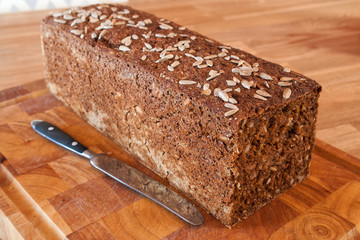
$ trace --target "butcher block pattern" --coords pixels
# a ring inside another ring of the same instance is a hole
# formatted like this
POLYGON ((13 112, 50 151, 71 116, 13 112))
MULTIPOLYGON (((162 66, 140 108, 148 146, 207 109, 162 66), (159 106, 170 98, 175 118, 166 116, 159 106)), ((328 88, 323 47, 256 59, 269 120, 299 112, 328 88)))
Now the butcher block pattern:
POLYGON ((30 122, 35 119, 41 119, 51 122, 70 134, 97 153, 105 153, 130 165, 166 184, 164 181, 140 164, 128 154, 64 106, 46 90, 44 80, 39 81, 6 90, 0 92, 0 208, 24 239, 207 239, 360 239, 360 160, 341 151, 319 140, 316 141, 309 177, 244 221, 229 229, 201 209, 206 223, 197 227, 191 226, 153 202, 114 181, 90 166, 88 161, 65 150, 42 138, 31 129, 30 122))

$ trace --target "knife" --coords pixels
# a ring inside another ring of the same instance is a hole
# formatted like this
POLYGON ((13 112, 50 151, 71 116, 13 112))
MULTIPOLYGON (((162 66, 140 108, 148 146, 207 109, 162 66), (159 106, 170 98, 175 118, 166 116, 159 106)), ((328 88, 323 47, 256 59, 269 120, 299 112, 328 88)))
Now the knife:
POLYGON ((187 222, 193 225, 201 225, 204 221, 203 217, 199 210, 192 204, 180 195, 162 184, 141 172, 116 159, 111 158, 104 154, 96 154, 66 133, 52 124, 42 120, 33 120, 31 123, 33 129, 42 136, 51 141, 61 146, 90 160, 90 164, 97 169, 116 180, 128 187, 132 189, 154 201, 187 222))

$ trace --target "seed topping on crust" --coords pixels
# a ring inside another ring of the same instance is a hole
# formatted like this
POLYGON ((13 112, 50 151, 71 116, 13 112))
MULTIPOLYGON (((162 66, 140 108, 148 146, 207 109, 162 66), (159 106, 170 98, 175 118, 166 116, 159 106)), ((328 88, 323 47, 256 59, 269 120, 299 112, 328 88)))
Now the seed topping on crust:
POLYGON ((125 53, 131 51, 134 56, 139 52, 138 58, 146 64, 157 64, 162 71, 161 77, 174 80, 180 85, 195 89, 201 94, 225 103, 224 108, 224 116, 232 116, 237 113, 244 100, 243 96, 249 96, 258 100, 260 105, 262 100, 272 102, 275 98, 284 101, 290 98, 294 88, 307 79, 295 76, 289 68, 283 68, 278 71, 268 71, 262 60, 255 60, 247 54, 227 46, 219 46, 215 40, 208 39, 190 32, 183 27, 164 19, 158 19, 120 7, 111 5, 100 5, 82 9, 76 8, 52 14, 52 20, 57 23, 69 26, 69 32, 82 39, 94 39, 95 44, 102 39, 101 44, 109 42, 113 48, 125 53), (201 77, 195 81, 186 76, 188 70, 201 77), (113 36, 112 31, 117 33, 118 39, 106 39, 113 36), (199 46, 203 45, 208 46, 205 51, 199 46), (226 72, 220 69, 232 69, 226 72))

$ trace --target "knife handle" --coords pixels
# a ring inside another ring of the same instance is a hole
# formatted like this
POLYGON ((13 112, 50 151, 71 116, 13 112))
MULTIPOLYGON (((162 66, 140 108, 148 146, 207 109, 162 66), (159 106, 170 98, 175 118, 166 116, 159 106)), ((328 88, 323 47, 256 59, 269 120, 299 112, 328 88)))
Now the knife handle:
POLYGON ((87 147, 86 147, 66 133, 57 127, 53 125, 52 124, 42 120, 33 120, 31 123, 33 129, 42 136, 47 139, 69 150, 82 156, 90 159, 92 157, 88 154, 90 152, 87 147))

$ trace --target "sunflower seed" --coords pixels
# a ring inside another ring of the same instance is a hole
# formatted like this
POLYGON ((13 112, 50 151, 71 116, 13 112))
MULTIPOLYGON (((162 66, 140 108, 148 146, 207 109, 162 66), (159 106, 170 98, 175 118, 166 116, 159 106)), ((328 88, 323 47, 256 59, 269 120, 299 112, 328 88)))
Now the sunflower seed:
POLYGON ((102 30, 99 35, 98 40, 100 40, 106 31, 107 30, 102 30))
POLYGON ((173 72, 174 70, 174 68, 172 66, 168 65, 167 67, 168 71, 173 72))
POLYGON ((236 82, 232 80, 226 80, 228 86, 236 86, 236 82))
POLYGON ((145 56, 144 54, 141 58, 142 61, 146 60, 147 58, 146 54, 145 56))
POLYGON ((267 88, 271 88, 270 87, 267 81, 265 81, 264 84, 267 88))
POLYGON ((130 19, 126 17, 119 15, 121 16, 117 16, 117 18, 125 21, 129 21, 130 19))
POLYGON ((288 68, 284 68, 284 70, 282 71, 289 73, 292 71, 288 68))
POLYGON ((177 51, 177 48, 170 46, 166 48, 166 51, 177 51))
POLYGON ((155 63, 160 63, 171 59, 175 56, 173 54, 170 54, 166 55, 156 61, 155 63))
POLYGON ((131 12, 127 9, 123 9, 123 10, 118 12, 118 14, 128 14, 131 12))
POLYGON ((203 64, 196 66, 200 69, 208 67, 208 65, 206 64, 203 64))
POLYGON ((131 37, 132 36, 128 36, 124 38, 121 40, 121 43, 125 45, 126 46, 130 46, 132 42, 131 37))
POLYGON ((155 34, 155 37, 162 38, 166 38, 166 35, 162 34, 155 34))
POLYGON ((257 94, 262 96, 265 97, 271 97, 271 95, 267 92, 263 90, 256 90, 256 92, 257 94))
POLYGON ((216 56, 221 57, 225 57, 227 54, 223 52, 220 53, 216 56))
POLYGON ((63 18, 66 20, 73 20, 74 18, 74 17, 68 14, 64 14, 66 15, 63 15, 63 18))
POLYGON ((167 37, 172 38, 176 37, 177 35, 178 34, 172 32, 168 34, 167 37))
POLYGON ((208 76, 213 76, 219 73, 217 72, 219 71, 214 70, 210 70, 208 74, 210 75, 208 76))
POLYGON ((292 85, 292 82, 287 82, 281 81, 277 83, 279 84, 277 85, 284 87, 284 86, 288 86, 292 85))
POLYGON ((206 64, 210 67, 214 66, 213 65, 213 61, 211 60, 206 60, 206 64))
POLYGON ((191 85, 197 83, 195 81, 189 80, 180 80, 179 83, 181 85, 191 85))
POLYGON ((200 65, 201 63, 202 65, 203 60, 200 60, 196 61, 191 65, 195 67, 200 65))
POLYGON ((226 56, 224 59, 228 61, 230 60, 230 56, 226 56))
POLYGON ((177 28, 180 30, 185 30, 186 29, 183 25, 182 27, 177 28))
POLYGON ((60 13, 53 13, 52 16, 55 17, 59 17, 63 16, 63 13, 59 12, 60 13))
POLYGON ((265 80, 273 80, 273 78, 269 75, 263 72, 261 72, 259 76, 261 76, 259 77, 265 80))
POLYGON ((229 102, 233 104, 237 104, 238 103, 236 99, 232 98, 229 98, 229 102))
POLYGON ((77 18, 77 19, 74 20, 71 24, 71 26, 73 26, 77 24, 85 22, 85 20, 77 18))
POLYGON ((240 80, 238 78, 234 77, 233 76, 233 81, 236 83, 240 83, 240 80))
POLYGON ((221 73, 217 73, 217 74, 211 76, 206 79, 206 81, 209 81, 221 75, 221 73))
POLYGON ((239 109, 233 109, 229 111, 228 111, 224 114, 226 118, 227 117, 234 115, 238 110, 239 109))
POLYGON ((152 46, 148 43, 144 43, 146 48, 148 49, 152 49, 152 46))
POLYGON ((282 77, 281 76, 280 81, 284 81, 285 82, 286 81, 290 81, 294 79, 291 77, 282 77))
POLYGON ((97 37, 97 34, 93 32, 91 35, 91 38, 94 39, 97 37))
POLYGON ((291 95, 292 92, 291 89, 287 88, 283 91, 283 97, 284 99, 288 99, 291 95))
POLYGON ((231 103, 226 103, 223 105, 227 108, 232 109, 237 109, 239 108, 235 105, 231 103))
POLYGON ((235 92, 241 92, 241 89, 239 88, 234 89, 235 92))
POLYGON ((205 57, 203 58, 205 59, 212 59, 217 57, 217 55, 209 55, 205 57))
POLYGON ((140 27, 143 27, 147 24, 143 21, 138 21, 136 25, 140 27))
POLYGON ((138 35, 134 34, 131 36, 133 40, 137 40, 139 38, 138 35))
POLYGON ((220 90, 218 94, 219 94, 219 96, 223 101, 228 102, 229 101, 229 97, 227 93, 224 91, 220 90))
POLYGON ((164 55, 166 56, 162 57, 168 60, 172 59, 174 56, 173 54, 167 54, 169 55, 164 55))
POLYGON ((99 19, 102 20, 106 19, 107 17, 107 15, 101 15, 99 19))
POLYGON ((58 23, 65 24, 66 22, 67 21, 60 19, 55 19, 57 18, 53 19, 53 21, 58 23))
POLYGON ((232 48, 228 46, 219 46, 220 49, 226 49, 230 50, 232 48))
POLYGON ((130 51, 130 48, 126 47, 128 46, 120 45, 119 50, 124 52, 129 51, 130 51))
POLYGON ((98 31, 103 29, 104 28, 101 24, 100 26, 96 27, 95 30, 98 31))
POLYGON ((180 65, 180 62, 178 61, 174 61, 170 66, 174 68, 175 68, 180 65))
POLYGON ((250 67, 241 67, 237 68, 232 68, 232 72, 234 73, 238 73, 242 76, 250 76, 252 73, 252 68, 250 67))
POLYGON ((250 84, 247 80, 242 80, 241 83, 242 86, 247 89, 250 89, 251 85, 250 84))
POLYGON ((203 90, 209 89, 209 85, 210 87, 209 83, 205 83, 203 86, 203 90))
POLYGON ((82 34, 84 31, 82 30, 74 29, 70 31, 72 33, 78 36, 82 34))
POLYGON ((257 94, 255 94, 254 97, 255 98, 261 100, 266 101, 268 100, 264 97, 257 94))
POLYGON ((93 11, 92 13, 91 11, 91 16, 89 16, 97 19, 100 14, 101 16, 101 12, 99 11, 93 11))
POLYGON ((206 89, 202 91, 203 94, 208 96, 211 95, 211 90, 210 89, 206 89))
POLYGON ((164 23, 160 23, 159 28, 161 29, 168 30, 172 30, 173 28, 173 27, 169 25, 164 23))
POLYGON ((222 90, 219 88, 215 88, 214 91, 214 96, 217 97, 219 96, 219 92, 222 90))
POLYGON ((151 31, 146 34, 142 34, 142 36, 146 39, 147 39, 151 36, 152 32, 151 31))
POLYGON ((146 19, 142 21, 146 24, 151 24, 152 22, 152 20, 150 19, 146 19))
POLYGON ((240 58, 239 57, 234 55, 230 55, 231 58, 238 60, 240 60, 240 58))

